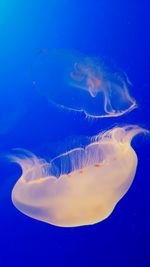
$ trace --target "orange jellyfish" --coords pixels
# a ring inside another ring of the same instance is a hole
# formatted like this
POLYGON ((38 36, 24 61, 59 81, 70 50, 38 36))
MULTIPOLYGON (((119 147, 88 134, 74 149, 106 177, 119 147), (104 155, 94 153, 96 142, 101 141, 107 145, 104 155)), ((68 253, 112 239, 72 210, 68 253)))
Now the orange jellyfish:
POLYGON ((105 219, 111 214, 119 200, 124 196, 132 184, 136 171, 138 158, 130 143, 133 137, 145 130, 137 126, 130 125, 123 127, 116 127, 101 133, 97 136, 91 139, 91 143, 84 148, 76 148, 57 157, 49 163, 36 157, 35 155, 29 154, 16 157, 13 159, 22 167, 22 175, 15 185, 12 192, 12 200, 15 207, 23 213, 31 217, 44 222, 58 226, 67 227, 95 224, 105 219))
POLYGON ((136 103, 129 93, 129 89, 131 85, 125 73, 113 67, 106 65, 101 59, 93 57, 89 57, 78 53, 60 50, 54 50, 50 51, 45 49, 40 52, 35 59, 32 65, 33 81, 34 88, 41 94, 47 98, 49 102, 57 106, 57 107, 78 112, 84 112, 89 117, 96 118, 120 116, 132 110, 136 107, 136 103))

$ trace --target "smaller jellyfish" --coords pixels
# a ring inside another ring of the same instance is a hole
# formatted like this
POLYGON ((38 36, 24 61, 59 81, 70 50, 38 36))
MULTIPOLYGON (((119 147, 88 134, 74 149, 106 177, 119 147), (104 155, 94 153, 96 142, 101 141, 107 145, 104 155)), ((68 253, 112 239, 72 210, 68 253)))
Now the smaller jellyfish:
POLYGON ((136 101, 131 96, 129 92, 129 88, 131 84, 128 79, 126 74, 114 66, 109 66, 109 64, 105 64, 103 60, 99 58, 86 56, 78 53, 61 50, 50 50, 43 49, 37 55, 32 65, 32 71, 34 88, 49 100, 49 102, 54 104, 61 108, 74 111, 83 112, 89 117, 96 118, 120 116, 136 108, 136 101))
POLYGON ((145 131, 145 130, 137 126, 129 125, 122 127, 116 127, 101 133, 97 136, 92 138, 90 144, 83 148, 79 147, 63 154, 55 158, 50 162, 43 160, 28 152, 16 156, 12 159, 22 167, 22 175, 15 185, 12 191, 12 200, 15 207, 23 213, 35 219, 54 225, 64 227, 70 227, 88 225, 94 224, 107 218, 112 212, 119 201, 126 193, 132 184, 136 171, 138 158, 130 143, 133 137, 138 134, 145 131))

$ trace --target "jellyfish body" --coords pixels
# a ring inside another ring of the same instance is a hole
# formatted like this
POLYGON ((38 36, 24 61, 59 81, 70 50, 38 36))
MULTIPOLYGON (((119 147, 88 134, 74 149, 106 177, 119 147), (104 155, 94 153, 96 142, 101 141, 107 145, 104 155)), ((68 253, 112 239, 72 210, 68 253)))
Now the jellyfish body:
POLYGON ((137 164, 137 156, 130 144, 132 137, 144 130, 135 126, 127 126, 122 128, 117 127, 102 133, 92 139, 91 143, 84 148, 76 148, 57 157, 49 163, 42 160, 33 155, 17 157, 14 159, 22 167, 22 175, 14 187, 12 193, 12 201, 18 210, 31 217, 54 225, 66 227, 86 225, 94 224, 103 220, 109 216, 118 202, 128 190, 131 185, 135 175, 137 164))
POLYGON ((36 90, 46 97, 52 103, 56 105, 60 108, 81 112, 83 112, 90 117, 97 118, 119 116, 130 111, 136 107, 136 101, 130 96, 129 91, 130 83, 125 73, 111 66, 107 66, 100 58, 90 57, 74 52, 56 50, 50 51, 45 49, 40 51, 35 60, 32 66, 33 78, 33 83, 36 90))

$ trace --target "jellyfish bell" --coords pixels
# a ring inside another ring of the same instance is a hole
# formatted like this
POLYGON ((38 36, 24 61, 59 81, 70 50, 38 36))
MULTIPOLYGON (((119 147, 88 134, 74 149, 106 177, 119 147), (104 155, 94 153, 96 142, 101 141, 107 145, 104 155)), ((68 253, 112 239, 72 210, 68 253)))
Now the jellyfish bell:
POLYGON ((84 112, 88 117, 95 118, 109 117, 120 116, 136 108, 136 102, 131 96, 129 92, 130 83, 125 73, 109 65, 104 63, 104 61, 99 58, 85 56, 76 52, 72 52, 63 50, 47 50, 45 49, 40 51, 33 62, 32 67, 33 84, 35 89, 41 94, 47 98, 49 102, 61 108, 78 112, 84 112))
POLYGON ((125 194, 132 183, 136 172, 137 162, 137 156, 130 144, 132 139, 135 135, 144 131, 140 127, 130 125, 125 127, 117 127, 105 132, 101 133, 97 136, 91 139, 91 143, 84 148, 77 148, 63 154, 55 158, 49 163, 38 158, 34 155, 19 156, 14 159, 22 167, 22 175, 15 185, 12 192, 12 200, 15 207, 23 213, 33 218, 58 226, 69 227, 94 224, 103 220, 110 215, 118 202, 125 194))

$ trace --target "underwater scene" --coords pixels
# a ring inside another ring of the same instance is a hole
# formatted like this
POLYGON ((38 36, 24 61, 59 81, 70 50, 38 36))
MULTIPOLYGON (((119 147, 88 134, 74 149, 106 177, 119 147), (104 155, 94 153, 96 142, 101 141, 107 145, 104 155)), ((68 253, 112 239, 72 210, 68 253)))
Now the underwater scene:
POLYGON ((0 132, 0 205, 1 212, 0 231, 0 266, 40 266, 44 267, 55 266, 124 267, 150 267, 150 191, 149 187, 150 159, 150 38, 149 30, 150 26, 150 1, 86 0, 44 0, 32 1, 1 0, 0 5, 0 132))

